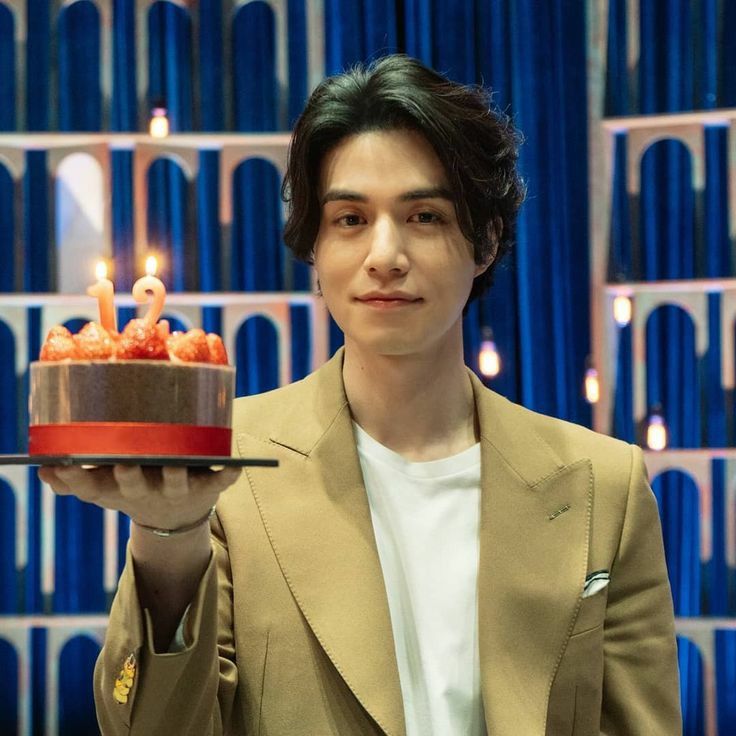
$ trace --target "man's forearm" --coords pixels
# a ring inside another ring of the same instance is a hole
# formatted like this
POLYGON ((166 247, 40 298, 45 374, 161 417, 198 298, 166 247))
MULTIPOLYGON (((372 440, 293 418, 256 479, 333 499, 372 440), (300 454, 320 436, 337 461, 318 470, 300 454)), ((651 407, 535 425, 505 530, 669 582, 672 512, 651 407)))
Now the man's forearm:
POLYGON ((140 529, 134 522, 131 526, 130 546, 135 569, 138 594, 142 608, 148 609, 153 623, 154 646, 157 653, 166 652, 187 606, 193 599, 211 556, 211 548, 209 524, 203 524, 190 532, 166 538, 160 538, 148 531, 140 529))

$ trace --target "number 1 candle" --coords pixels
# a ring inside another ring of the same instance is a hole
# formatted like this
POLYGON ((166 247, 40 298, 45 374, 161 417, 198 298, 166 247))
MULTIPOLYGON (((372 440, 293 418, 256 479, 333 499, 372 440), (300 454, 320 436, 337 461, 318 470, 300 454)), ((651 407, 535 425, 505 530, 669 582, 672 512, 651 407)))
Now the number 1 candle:
POLYGON ((112 282, 107 277, 107 267, 105 261, 98 261, 95 268, 95 274, 98 282, 87 289, 87 295, 97 298, 101 325, 109 332, 117 332, 114 302, 114 287, 112 282))

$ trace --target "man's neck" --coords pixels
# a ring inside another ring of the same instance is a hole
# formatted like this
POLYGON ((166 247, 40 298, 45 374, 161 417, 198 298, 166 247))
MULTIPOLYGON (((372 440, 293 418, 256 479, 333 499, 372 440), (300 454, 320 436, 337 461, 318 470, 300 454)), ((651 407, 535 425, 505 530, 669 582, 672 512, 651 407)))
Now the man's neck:
POLYGON ((476 443, 479 437, 472 386, 462 356, 462 343, 460 339, 457 344, 434 353, 396 356, 369 353, 346 341, 343 369, 344 386, 353 418, 370 436, 385 446, 413 461, 425 461, 443 458, 459 453, 476 443))

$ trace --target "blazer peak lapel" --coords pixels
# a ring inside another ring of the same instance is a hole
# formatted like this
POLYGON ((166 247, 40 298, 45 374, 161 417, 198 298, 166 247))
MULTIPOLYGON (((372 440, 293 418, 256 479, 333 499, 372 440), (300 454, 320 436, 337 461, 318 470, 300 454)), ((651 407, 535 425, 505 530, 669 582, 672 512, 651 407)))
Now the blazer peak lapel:
POLYGON ((567 464, 536 434, 525 410, 494 393, 483 390, 474 382, 481 429, 482 477, 480 561, 478 581, 479 601, 479 637, 482 689, 488 733, 544 733, 550 687, 574 623, 586 575, 593 487, 592 467, 588 457, 567 464))
MULTIPOLYGON (((368 713, 389 736, 405 736, 403 705, 387 597, 348 407, 345 402, 337 416, 308 455, 299 455, 293 448, 294 442, 272 445, 273 453, 280 461, 279 471, 249 467, 248 477, 268 535, 293 596, 322 647, 342 677, 368 713)), ((242 434, 240 452, 246 454, 247 436, 242 434)))

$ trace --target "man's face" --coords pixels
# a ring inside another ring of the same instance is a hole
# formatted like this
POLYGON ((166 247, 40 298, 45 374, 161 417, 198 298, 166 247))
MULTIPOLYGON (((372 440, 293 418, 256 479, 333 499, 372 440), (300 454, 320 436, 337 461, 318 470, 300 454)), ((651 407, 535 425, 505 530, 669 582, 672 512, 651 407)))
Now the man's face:
POLYGON ((487 268, 474 262, 472 246, 461 233, 442 164, 427 141, 415 131, 365 132, 344 140, 323 158, 320 180, 321 221, 314 252, 314 263, 326 305, 347 339, 372 352, 387 355, 403 355, 440 349, 454 328, 459 330, 462 312, 475 277, 487 268))

